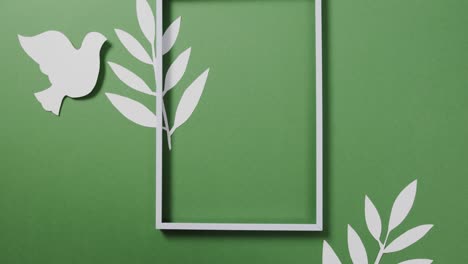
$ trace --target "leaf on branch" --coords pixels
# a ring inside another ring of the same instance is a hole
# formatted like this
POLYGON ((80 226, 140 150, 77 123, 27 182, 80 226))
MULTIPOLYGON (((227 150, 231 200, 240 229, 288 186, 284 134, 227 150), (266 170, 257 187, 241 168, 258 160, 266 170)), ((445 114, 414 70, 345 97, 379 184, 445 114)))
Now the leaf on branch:
POLYGON ((416 227, 407 231, 397 238, 384 249, 385 254, 386 253, 390 253, 399 251, 404 249, 410 246, 415 243, 427 234, 427 232, 434 226, 432 225, 423 225, 416 227))
POLYGON ((181 21, 181 17, 178 17, 167 29, 164 33, 163 36, 162 46, 163 52, 162 50, 163 55, 170 51, 174 45, 177 39, 179 33, 181 21))
POLYGON ((401 224, 408 215, 414 203, 417 189, 417 180, 415 180, 406 187, 401 192, 396 199, 392 207, 389 223, 388 233, 395 228, 401 224))
POLYGON ((137 0, 136 4, 138 21, 141 29, 143 33, 150 43, 153 44, 155 40, 155 18, 154 16, 151 8, 147 1, 148 0, 137 0))
POLYGON ((180 101, 176 111, 174 124, 172 130, 171 128, 170 134, 172 135, 176 129, 186 122, 192 114, 196 107, 200 99, 206 83, 209 72, 209 69, 208 69, 200 75, 185 91, 180 101))
POLYGON ((141 78, 134 73, 122 66, 118 64, 112 62, 108 62, 108 63, 113 71, 120 80, 128 86, 140 92, 151 95, 156 95, 141 78))
POLYGON ((362 241, 358 234, 355 231, 349 224, 348 227, 348 247, 349 251, 353 264, 368 264, 368 260, 366 250, 362 241))
POLYGON ((398 263, 400 264, 430 264, 434 261, 433 260, 427 259, 412 259, 414 260, 409 260, 398 263))
POLYGON ((142 62, 147 64, 152 65, 153 63, 151 58, 147 52, 143 47, 133 36, 123 30, 117 29, 115 31, 119 39, 127 50, 129 51, 129 53, 142 62))
POLYGON ((325 241, 324 240, 323 247, 322 264, 341 264, 341 262, 336 254, 329 244, 325 241))
POLYGON ((110 93, 106 93, 106 95, 111 102, 118 111, 128 119, 133 122, 137 124, 145 127, 156 128, 157 120, 155 115, 146 107, 140 103, 131 99, 118 95, 110 93))
POLYGON ((189 48, 186 50, 178 56, 169 68, 165 77, 164 90, 164 92, 167 92, 175 86, 182 78, 187 68, 191 52, 191 48, 189 48))
POLYGON ((365 218, 368 229, 372 236, 380 243, 381 229, 382 228, 381 219, 379 214, 375 206, 370 199, 366 196, 365 199, 365 218))

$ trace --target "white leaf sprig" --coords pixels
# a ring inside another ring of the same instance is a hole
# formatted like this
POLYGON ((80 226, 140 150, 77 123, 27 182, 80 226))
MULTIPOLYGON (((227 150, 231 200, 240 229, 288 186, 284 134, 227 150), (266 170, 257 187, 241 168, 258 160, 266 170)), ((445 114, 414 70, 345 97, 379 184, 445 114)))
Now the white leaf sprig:
POLYGON ((330 264, 341 264, 341 262, 336 254, 329 244, 325 241, 324 240, 323 247, 323 263, 330 264))
POLYGON ((353 264, 368 264, 368 260, 366 250, 364 244, 363 244, 361 239, 354 229, 349 225, 348 226, 348 245, 349 251, 353 264))
POLYGON ((163 35, 163 55, 164 55, 170 51, 174 45, 177 39, 179 33, 181 21, 181 17, 178 17, 168 28, 163 35))
POLYGON ((380 242, 381 230, 382 228, 381 219, 377 209, 370 199, 366 195, 365 200, 365 217, 367 226, 369 230, 369 231, 376 241, 380 242))
MULTIPOLYGON (((402 190, 395 200, 393 204, 387 229, 387 233, 384 240, 381 240, 382 226, 381 219, 376 207, 368 196, 365 196, 365 218, 368 229, 372 236, 378 243, 380 249, 375 260, 374 264, 379 264, 384 254, 397 252, 403 250, 412 245, 424 237, 431 229, 434 225, 422 225, 411 229, 407 231, 388 244, 388 240, 390 233, 402 223, 408 216, 413 206, 415 200, 417 188, 417 179, 402 190)), ((364 245, 358 235, 352 227, 348 225, 348 248, 353 264, 368 264, 367 254, 364 245)), ((340 262, 334 251, 326 241, 324 240, 322 262, 324 264, 335 264, 340 262)), ((402 262, 399 264, 429 264, 433 261, 429 259, 414 259, 402 262)))
POLYGON ((131 55, 132 55, 137 59, 144 63, 151 65, 153 64, 153 61, 147 52, 143 47, 133 36, 123 30, 117 29, 115 31, 119 39, 127 50, 128 50, 131 55))
MULTIPOLYGON (((166 111, 164 101, 164 95, 176 86, 182 79, 187 69, 189 62, 192 48, 188 48, 178 56, 169 68, 166 74, 164 83, 156 83, 156 87, 161 88, 162 94, 162 98, 158 99, 158 103, 162 103, 162 129, 166 132, 169 149, 171 149, 171 137, 177 128, 187 122, 197 106, 203 92, 208 77, 209 69, 203 73, 184 91, 177 108, 173 127, 171 128, 166 111)), ((136 7, 138 23, 143 34, 151 45, 151 56, 142 45, 135 37, 123 30, 117 29, 115 31, 119 39, 123 45, 132 56, 144 63, 152 66, 156 76, 158 61, 163 58, 156 58, 155 19, 154 14, 147 0, 136 0, 136 7)), ((142 126, 155 128, 158 121, 155 114, 151 112, 148 108, 140 103, 126 97, 114 94, 108 93, 107 97, 118 111, 128 119, 137 124, 142 126)), ((153 96, 157 96, 157 93, 150 88, 145 81, 132 71, 123 66, 113 62, 109 62, 109 65, 118 78, 125 84, 136 91, 153 96)), ((178 17, 167 29, 162 37, 162 55, 167 54, 174 46, 180 31, 181 17, 178 17)))
POLYGON ((150 95, 156 95, 143 80, 138 76, 134 73, 122 66, 118 64, 111 62, 108 63, 108 64, 119 79, 124 83, 131 88, 132 88, 137 91, 150 95))
POLYGON ((191 48, 189 48, 186 50, 178 56, 169 68, 166 74, 163 92, 164 94, 166 93, 174 87, 182 78, 187 68, 191 52, 191 48))
POLYGON ((128 119, 135 123, 145 127, 156 128, 156 117, 150 110, 140 103, 134 100, 115 94, 110 93, 106 93, 106 95, 111 102, 119 111, 122 114, 128 119))
POLYGON ((400 251, 410 246, 418 241, 427 234, 433 226, 434 225, 423 225, 416 227, 407 231, 403 234, 397 238, 389 245, 384 249, 384 253, 391 253, 395 252, 400 251))
POLYGON ((392 207, 389 223, 388 232, 390 232, 402 223, 408 215, 414 203, 417 189, 417 181, 414 181, 409 185, 399 194, 394 203, 392 207))
POLYGON ((185 91, 180 101, 176 111, 175 119, 173 127, 170 131, 171 136, 176 129, 185 123, 189 118, 191 116, 197 105, 203 92, 207 78, 209 73, 209 69, 208 69, 200 75, 185 91))
POLYGON ((146 0, 137 0, 137 16, 140 27, 144 35, 150 43, 154 43, 155 37, 155 18, 152 11, 150 6, 146 0))

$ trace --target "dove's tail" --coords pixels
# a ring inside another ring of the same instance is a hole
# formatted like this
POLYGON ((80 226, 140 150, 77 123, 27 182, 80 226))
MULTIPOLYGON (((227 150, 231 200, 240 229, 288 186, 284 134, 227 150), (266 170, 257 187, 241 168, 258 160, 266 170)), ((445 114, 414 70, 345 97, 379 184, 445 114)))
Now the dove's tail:
POLYGON ((59 89, 55 89, 53 86, 43 91, 36 93, 35 94, 36 99, 41 103, 43 108, 47 111, 49 111, 55 114, 55 115, 59 115, 62 102, 65 96, 61 93, 59 89))

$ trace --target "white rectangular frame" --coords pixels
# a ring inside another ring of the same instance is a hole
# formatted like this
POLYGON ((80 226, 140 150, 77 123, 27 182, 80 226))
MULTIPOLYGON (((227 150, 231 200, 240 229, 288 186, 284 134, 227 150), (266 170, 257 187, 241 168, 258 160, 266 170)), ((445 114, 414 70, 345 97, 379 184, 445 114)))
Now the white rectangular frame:
MULTIPOLYGON (((170 222, 163 222, 162 211, 163 204, 162 200, 163 194, 162 160, 163 156, 162 145, 162 140, 163 136, 162 125, 162 96, 161 85, 158 85, 156 93, 156 114, 157 118, 156 139, 156 229, 163 230, 197 230, 242 231, 323 231, 323 97, 322 42, 322 0, 315 0, 315 21, 316 25, 315 29, 316 41, 316 224, 269 224, 237 223, 192 223, 170 222)), ((156 0, 156 39, 161 40, 163 32, 163 7, 162 0, 156 0)), ((156 49, 157 65, 156 80, 158 84, 162 84, 162 41, 157 40, 156 49)))

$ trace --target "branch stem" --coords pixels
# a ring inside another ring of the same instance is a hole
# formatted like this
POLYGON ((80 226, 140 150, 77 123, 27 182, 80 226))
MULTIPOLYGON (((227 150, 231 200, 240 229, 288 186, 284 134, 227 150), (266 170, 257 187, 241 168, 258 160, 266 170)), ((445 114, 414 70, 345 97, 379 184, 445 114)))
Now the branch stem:
POLYGON ((385 239, 383 243, 379 243, 380 245, 380 249, 377 256, 375 261, 374 264, 379 264, 382 258, 385 253, 384 251, 386 246, 390 231, 388 231, 386 235, 385 239))
MULTIPOLYGON (((161 96, 160 101, 162 105, 163 119, 163 128, 166 132, 167 140, 169 149, 170 151, 172 147, 171 138, 170 128, 166 111, 164 101, 164 94, 165 94, 162 88, 161 89, 161 96)), ((156 62, 157 60, 155 50, 155 45, 156 44, 152 43, 151 48, 152 48, 153 64, 154 71, 156 74, 156 62)), ((155 83, 156 87, 159 85, 163 85, 155 83)))
POLYGON ((383 250, 383 248, 381 247, 377 256, 376 261, 375 259, 375 264, 379 264, 382 257, 384 253, 383 250))
POLYGON ((171 134, 170 132, 168 119, 164 102, 164 98, 162 99, 163 113, 163 119, 165 124, 166 130, 167 128, 166 133, 168 144, 169 149, 170 151, 172 147, 171 138, 171 134))

